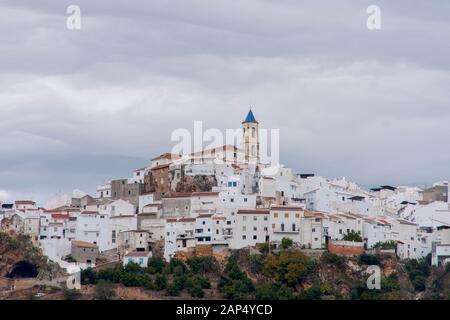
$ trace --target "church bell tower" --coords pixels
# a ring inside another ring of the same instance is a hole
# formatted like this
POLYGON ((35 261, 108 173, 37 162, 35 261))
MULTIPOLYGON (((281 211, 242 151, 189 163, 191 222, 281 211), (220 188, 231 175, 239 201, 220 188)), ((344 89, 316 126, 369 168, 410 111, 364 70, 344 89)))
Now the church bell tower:
POLYGON ((260 152, 259 137, 259 124, 256 120, 251 109, 250 109, 245 119, 242 123, 243 131, 243 143, 242 148, 245 152, 245 161, 252 163, 258 163, 260 159, 259 152, 260 152))

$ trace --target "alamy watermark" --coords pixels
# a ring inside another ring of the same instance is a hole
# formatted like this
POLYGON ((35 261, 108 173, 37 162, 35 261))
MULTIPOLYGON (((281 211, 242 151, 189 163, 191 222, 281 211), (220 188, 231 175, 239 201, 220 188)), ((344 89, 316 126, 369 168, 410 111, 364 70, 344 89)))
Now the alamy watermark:
POLYGON ((381 270, 379 266, 377 265, 372 265, 367 267, 366 273, 370 274, 366 282, 367 287, 370 291, 375 289, 380 290, 381 288, 381 270))
POLYGON ((66 13, 70 15, 66 18, 66 25, 67 29, 72 30, 77 30, 81 29, 81 8, 77 5, 69 5, 66 10, 66 13))
POLYGON ((380 30, 381 28, 381 9, 379 6, 375 5, 371 5, 367 7, 366 12, 369 15, 366 21, 366 25, 369 30, 380 30))
POLYGON ((226 129, 225 132, 216 128, 211 128, 204 130, 203 121, 194 121, 193 131, 183 128, 179 128, 173 131, 171 135, 171 141, 176 143, 170 153, 176 154, 191 160, 192 163, 199 164, 209 160, 216 164, 220 164, 231 162, 255 164, 263 162, 274 168, 279 167, 279 152, 280 148, 279 143, 280 134, 279 129, 261 129, 257 126, 253 126, 248 128, 226 129))

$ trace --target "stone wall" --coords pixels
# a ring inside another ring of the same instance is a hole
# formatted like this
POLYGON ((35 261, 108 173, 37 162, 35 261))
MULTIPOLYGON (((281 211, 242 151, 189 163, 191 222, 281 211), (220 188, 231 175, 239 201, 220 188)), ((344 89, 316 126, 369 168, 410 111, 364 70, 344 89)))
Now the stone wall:
POLYGON ((340 241, 329 241, 328 246, 328 251, 331 253, 341 255, 360 255, 365 252, 364 251, 364 245, 362 242, 340 241))

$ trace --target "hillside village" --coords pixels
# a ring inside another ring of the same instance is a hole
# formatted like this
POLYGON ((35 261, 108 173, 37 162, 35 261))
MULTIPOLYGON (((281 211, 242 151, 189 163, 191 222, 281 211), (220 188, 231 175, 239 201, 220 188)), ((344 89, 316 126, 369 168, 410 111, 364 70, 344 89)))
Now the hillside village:
POLYGON ((391 250, 400 259, 419 259, 430 254, 433 266, 441 266, 450 260, 450 204, 448 181, 438 182, 428 189, 413 187, 385 185, 367 190, 346 179, 329 179, 311 174, 298 174, 281 164, 275 168, 260 159, 259 123, 250 109, 243 123, 243 143, 239 147, 228 145, 183 155, 167 153, 154 157, 149 164, 132 172, 129 177, 109 181, 98 186, 95 196, 79 192, 54 197, 42 205, 26 199, 19 199, 13 203, 0 203, 1 232, 27 235, 35 246, 41 248, 44 255, 69 273, 110 262, 118 261, 124 265, 133 262, 145 267, 150 256, 162 256, 167 262, 174 258, 185 259, 195 255, 210 255, 220 259, 229 255, 230 250, 254 247, 266 243, 275 250, 280 247, 284 239, 291 239, 294 247, 320 253, 326 250, 337 255, 359 255, 368 250, 377 249, 391 250))

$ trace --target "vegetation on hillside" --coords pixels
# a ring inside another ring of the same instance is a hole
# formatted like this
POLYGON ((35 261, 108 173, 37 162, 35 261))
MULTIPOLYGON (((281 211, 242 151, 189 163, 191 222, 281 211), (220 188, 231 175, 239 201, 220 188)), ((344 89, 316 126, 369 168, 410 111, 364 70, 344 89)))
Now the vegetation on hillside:
POLYGON ((404 265, 392 255, 373 254, 363 254, 357 257, 345 257, 327 252, 316 258, 310 257, 286 244, 282 249, 268 251, 263 248, 260 252, 252 253, 247 250, 237 250, 221 264, 212 257, 194 257, 184 261, 173 259, 168 263, 157 257, 149 259, 148 266, 144 268, 132 263, 124 267, 120 266, 95 272, 91 268, 82 272, 82 284, 92 284, 107 283, 111 286, 118 285, 141 287, 147 290, 158 291, 161 295, 199 298, 218 297, 237 300, 244 299, 279 300, 306 299, 310 300, 331 299, 379 300, 384 299, 414 299, 416 295, 426 291, 421 298, 446 298, 450 293, 450 289, 446 291, 445 286, 450 277, 449 270, 436 274, 433 281, 428 281, 432 274, 428 259, 408 260, 404 265), (368 277, 367 268, 374 265, 379 266, 381 273, 381 289, 369 289, 366 283, 368 277))

